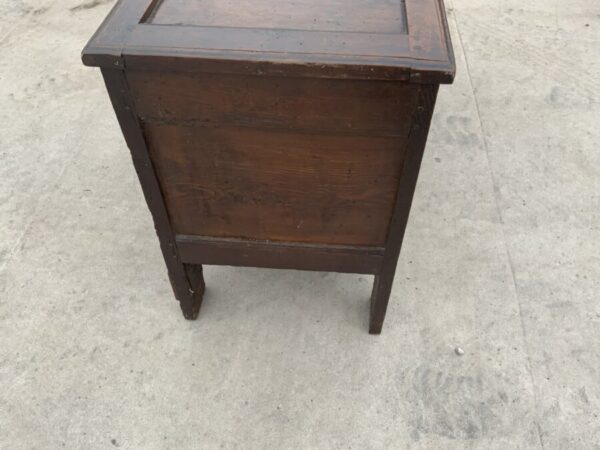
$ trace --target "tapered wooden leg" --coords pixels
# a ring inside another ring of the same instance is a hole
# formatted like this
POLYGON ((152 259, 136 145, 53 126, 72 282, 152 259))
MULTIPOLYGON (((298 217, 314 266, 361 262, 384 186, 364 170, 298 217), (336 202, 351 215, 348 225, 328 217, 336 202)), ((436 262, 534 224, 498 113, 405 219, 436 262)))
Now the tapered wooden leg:
POLYGON ((384 322, 394 277, 395 265, 394 263, 394 269, 391 273, 387 272, 375 276, 371 299, 370 309, 369 332, 371 334, 377 335, 381 333, 383 324, 384 322))
POLYGON ((205 284, 203 276, 203 270, 201 265, 194 265, 182 264, 184 273, 184 285, 176 285, 171 277, 171 281, 176 298, 180 303, 181 310, 186 320, 196 320, 201 306, 205 289, 205 284))
POLYGON ((396 202, 390 226, 390 230, 386 244, 381 271, 375 278, 371 299, 369 334, 380 334, 385 317, 394 279, 397 263, 401 248, 413 198, 431 119, 438 89, 438 85, 422 85, 420 89, 418 106, 411 126, 406 153, 401 172, 396 202))
POLYGON ((175 238, 175 234, 171 225, 159 182, 151 160, 137 115, 135 111, 135 104, 131 98, 124 70, 118 69, 104 69, 102 73, 116 114, 128 146, 131 152, 133 163, 141 184, 145 199, 152 214, 161 249, 168 271, 169 277, 175 296, 179 301, 184 317, 189 320, 195 320, 199 312, 205 288, 201 265, 192 265, 184 264, 181 260, 175 238))

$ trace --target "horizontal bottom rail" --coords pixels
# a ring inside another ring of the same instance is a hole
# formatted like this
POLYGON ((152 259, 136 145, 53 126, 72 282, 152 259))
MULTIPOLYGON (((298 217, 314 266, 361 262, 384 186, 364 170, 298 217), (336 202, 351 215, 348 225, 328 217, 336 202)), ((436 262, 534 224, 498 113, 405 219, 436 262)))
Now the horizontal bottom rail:
POLYGON ((384 251, 384 247, 367 247, 315 244, 292 243, 272 241, 256 241, 240 239, 218 238, 184 235, 176 235, 176 242, 182 262, 192 264, 222 265, 288 269, 338 272, 347 273, 377 274, 380 272, 384 251))

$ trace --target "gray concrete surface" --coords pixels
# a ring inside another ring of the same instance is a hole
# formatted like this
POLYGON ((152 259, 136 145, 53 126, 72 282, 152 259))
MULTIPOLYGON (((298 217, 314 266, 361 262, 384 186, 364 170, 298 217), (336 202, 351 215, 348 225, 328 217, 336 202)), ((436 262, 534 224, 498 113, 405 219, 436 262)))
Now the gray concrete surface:
POLYGON ((0 0, 0 449, 106 448, 151 449, 225 448, 484 449, 600 449, 600 75, 600 3, 588 0, 453 0, 446 2, 459 67, 455 86, 442 88, 384 332, 379 338, 366 334, 370 276, 208 267, 205 274, 209 287, 199 322, 184 322, 173 299, 148 212, 98 71, 81 67, 78 53, 113 3, 109 0, 0 0), (466 350, 462 357, 453 352, 455 345, 466 350))

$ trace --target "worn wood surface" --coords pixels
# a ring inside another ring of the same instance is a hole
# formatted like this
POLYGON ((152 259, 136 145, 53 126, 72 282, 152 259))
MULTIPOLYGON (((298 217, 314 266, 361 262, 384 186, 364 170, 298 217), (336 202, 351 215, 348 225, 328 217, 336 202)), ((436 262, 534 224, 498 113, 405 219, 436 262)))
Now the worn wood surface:
POLYGON ((398 185, 399 172, 417 91, 403 83, 250 77, 203 74, 188 76, 159 73, 141 73, 134 71, 127 75, 163 190, 174 231, 179 234, 314 243, 360 245, 384 245, 398 185))
POLYGON ((400 252, 415 190, 423 154, 425 147, 438 89, 438 85, 423 85, 419 88, 418 97, 418 103, 415 109, 405 159, 403 163, 395 207, 385 248, 385 252, 381 272, 375 276, 371 300, 369 333, 374 334, 380 334, 381 332, 394 279, 397 262, 400 252))
POLYGON ((406 33, 406 12, 404 0, 221 0, 217 2, 213 0, 197 0, 193 2, 186 0, 163 0, 152 12, 145 22, 153 24, 241 28, 280 29, 306 31, 390 33, 406 33))
POLYGON ((176 297, 180 303, 185 319, 196 319, 202 302, 205 286, 201 267, 189 266, 181 260, 158 180, 139 124, 123 70, 104 69, 102 73, 115 112, 127 144, 130 149, 134 166, 139 178, 147 204, 151 212, 172 287, 176 297))
POLYGON ((176 233, 220 237, 237 237, 250 239, 356 245, 384 245, 398 184, 403 143, 401 139, 327 136, 235 128, 207 128, 170 125, 146 125, 146 134, 162 185, 169 213, 176 233))
POLYGON ((120 0, 84 51, 85 64, 102 66, 107 88, 132 155, 157 231, 173 288, 186 318, 196 318, 205 288, 201 264, 214 264, 375 274, 369 332, 381 333, 439 83, 453 80, 454 62, 441 0, 334 0, 322 3, 315 0, 196 1, 170 0, 120 0))
POLYGON ((177 124, 202 127, 231 125, 245 127, 276 129, 313 134, 350 134, 364 136, 407 136, 416 91, 410 84, 395 82, 376 82, 353 80, 341 80, 199 73, 187 74, 152 71, 129 70, 127 75, 139 116, 144 123, 177 124))
POLYGON ((178 0, 120 0, 83 52, 84 63, 93 66, 130 67, 140 64, 164 68, 165 63, 200 71, 217 71, 295 76, 400 80, 407 79, 415 83, 452 82, 455 66, 441 0, 356 0, 325 2, 311 0, 207 1, 186 2, 178 0), (224 60, 234 64, 221 64, 224 60))
POLYGON ((270 241, 259 241, 239 239, 221 239, 208 237, 177 235, 176 240, 182 260, 191 264, 226 265, 320 271, 331 271, 349 273, 378 274, 381 270, 384 252, 384 247, 367 247, 332 245, 316 245, 296 243, 282 243, 270 241))

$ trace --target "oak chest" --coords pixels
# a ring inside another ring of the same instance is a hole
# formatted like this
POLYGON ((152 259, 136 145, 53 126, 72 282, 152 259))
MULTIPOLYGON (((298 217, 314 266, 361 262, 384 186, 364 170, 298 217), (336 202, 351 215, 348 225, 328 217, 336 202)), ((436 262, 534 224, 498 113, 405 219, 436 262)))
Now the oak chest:
POLYGON ((371 302, 370 333, 380 334, 439 84, 452 82, 455 69, 442 0, 120 0, 83 51, 83 63, 100 68, 153 217, 173 289, 186 319, 197 318, 204 290, 202 264, 233 265, 374 274, 375 279, 371 302))

